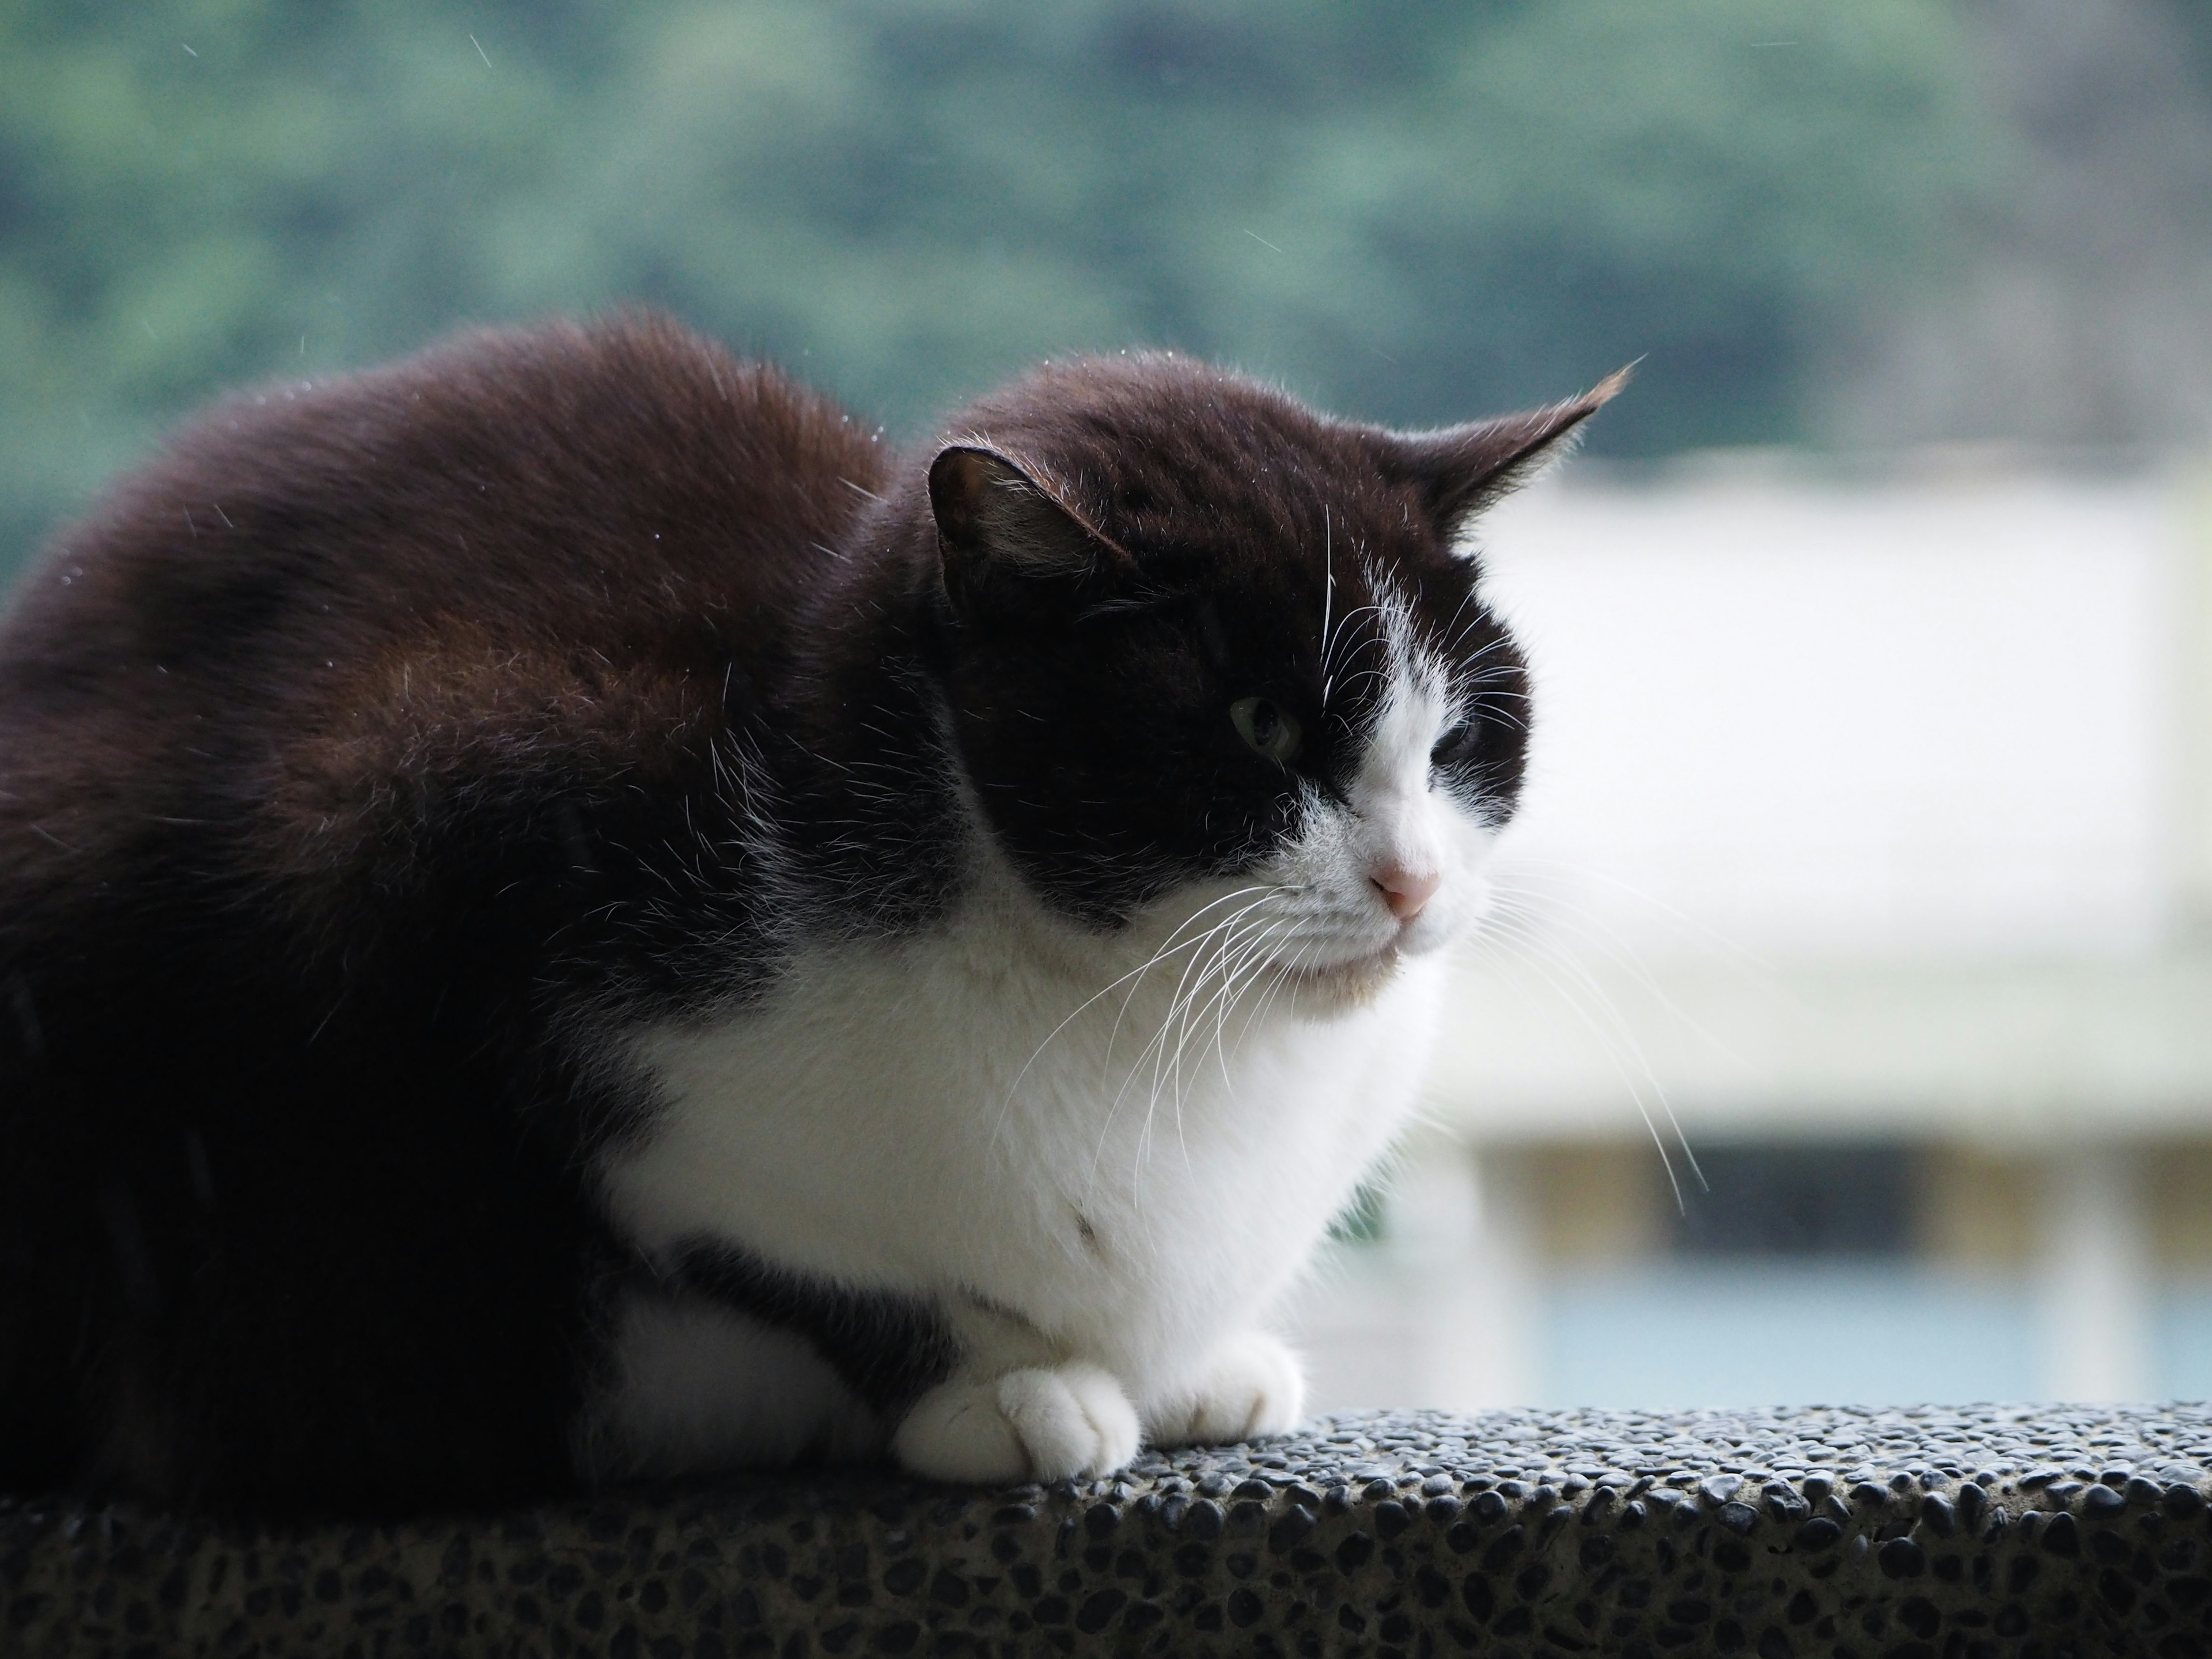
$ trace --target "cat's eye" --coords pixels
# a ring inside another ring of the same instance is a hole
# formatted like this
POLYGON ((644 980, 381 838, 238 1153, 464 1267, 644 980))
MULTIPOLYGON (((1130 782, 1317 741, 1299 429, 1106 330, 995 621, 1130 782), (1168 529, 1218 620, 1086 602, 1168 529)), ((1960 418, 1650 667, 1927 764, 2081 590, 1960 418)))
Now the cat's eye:
POLYGON ((1470 720, 1457 724, 1443 734, 1432 746, 1431 762, 1431 769, 1450 768, 1472 758, 1480 732, 1476 723, 1470 720))
POLYGON ((1246 744, 1259 754, 1285 765, 1298 753, 1302 732, 1296 719, 1266 697, 1247 696, 1231 703, 1229 713, 1232 723, 1246 744))

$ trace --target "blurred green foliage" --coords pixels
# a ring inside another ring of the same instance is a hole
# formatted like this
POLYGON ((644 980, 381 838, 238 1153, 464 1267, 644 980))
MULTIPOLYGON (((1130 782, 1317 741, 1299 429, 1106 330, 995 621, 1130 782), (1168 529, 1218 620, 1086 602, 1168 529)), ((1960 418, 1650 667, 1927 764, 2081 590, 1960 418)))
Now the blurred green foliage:
POLYGON ((1810 364, 1870 308, 1941 280, 2011 162, 2002 127, 1975 103, 1958 21, 1939 0, 1354 0, 1294 6, 1255 0, 163 0, 140 5, 0 0, 0 568, 191 404, 227 384, 374 362, 458 325, 646 301, 795 368, 903 433, 1040 354, 1164 343, 1241 362, 1342 410, 1403 422, 1437 422, 1574 391, 1630 357, 1647 360, 1636 394, 1608 414, 1599 442, 1631 453, 1791 437, 1810 364))

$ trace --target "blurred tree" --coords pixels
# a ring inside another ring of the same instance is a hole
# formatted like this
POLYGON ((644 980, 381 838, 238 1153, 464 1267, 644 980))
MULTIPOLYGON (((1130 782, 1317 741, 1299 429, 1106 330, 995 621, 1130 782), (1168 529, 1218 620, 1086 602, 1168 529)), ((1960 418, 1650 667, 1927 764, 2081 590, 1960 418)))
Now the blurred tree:
MULTIPOLYGON (((1303 134, 1304 161, 1284 183, 1281 222, 1297 216, 1334 255, 1303 272, 1268 321, 1285 357, 1315 334, 1351 348, 1328 364, 1334 392, 1378 410, 1439 421, 1465 415, 1473 399, 1554 398, 1630 358, 1648 359, 1636 395, 1607 413, 1601 445, 1644 453, 1792 436, 1817 343, 1869 304, 1937 278, 1960 252, 1954 233, 1998 175, 2004 140, 1982 117, 1960 68, 1966 40, 1943 9, 1910 0, 1870 0, 1847 9, 1774 0, 1572 0, 1514 8, 1439 43, 1436 72, 1407 100, 1361 106, 1346 121, 1303 134)), ((1211 293, 1231 301, 1238 285, 1223 281, 1211 293)))
POLYGON ((1966 240, 1972 256, 1957 280, 1917 284, 1830 342, 1838 358, 1824 375, 1825 405, 1813 435, 1852 446, 1984 440, 2103 452, 2168 450, 2212 441, 2212 11, 2199 0, 1975 0, 1963 9, 1972 28, 1973 72, 2014 143, 2007 177, 1966 240))
POLYGON ((153 6, 0 0, 0 566, 92 490, 181 410, 227 383, 372 362, 461 323, 647 301, 796 367, 903 430, 1040 353, 1164 343, 1231 358, 1378 419, 1438 421, 1575 389, 1626 358, 1649 354, 1644 379, 1600 441, 1642 452, 1799 434, 1808 363, 1854 317, 1937 279, 2000 172, 2006 135, 1967 95, 1964 41, 1942 0, 1870 0, 1845 9, 1796 0, 1497 0, 1282 7, 1250 0, 655 1, 620 8, 571 1, 170 0, 153 6))
POLYGON ((512 7, 541 52, 493 74, 459 21, 423 4, 277 4, 266 0, 202 0, 146 8, 13 1, 0 8, 0 530, 18 550, 59 511, 76 504, 177 411, 240 380, 323 371, 372 359, 485 309, 483 228, 498 200, 539 181, 544 140, 580 85, 562 60, 586 59, 580 26, 559 27, 559 8, 512 7))

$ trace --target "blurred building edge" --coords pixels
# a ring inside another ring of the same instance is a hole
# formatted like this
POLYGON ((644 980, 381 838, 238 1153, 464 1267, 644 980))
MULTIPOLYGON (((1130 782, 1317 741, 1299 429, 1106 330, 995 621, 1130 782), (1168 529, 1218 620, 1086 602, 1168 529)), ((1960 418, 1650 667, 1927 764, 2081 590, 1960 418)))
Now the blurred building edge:
POLYGON ((1801 463, 1699 466, 1551 486, 1511 504, 1491 531, 1493 592, 1522 629, 1539 674, 1537 733, 1526 811, 1500 849, 1501 921, 1463 963, 1429 1085, 1437 1127, 1411 1150, 1370 1240, 1337 1249, 1297 1310, 1320 1406, 1545 1404, 1717 1406, 1977 1398, 2123 1400, 2212 1394, 2212 471, 2072 471, 1956 454, 1853 476, 1801 463))

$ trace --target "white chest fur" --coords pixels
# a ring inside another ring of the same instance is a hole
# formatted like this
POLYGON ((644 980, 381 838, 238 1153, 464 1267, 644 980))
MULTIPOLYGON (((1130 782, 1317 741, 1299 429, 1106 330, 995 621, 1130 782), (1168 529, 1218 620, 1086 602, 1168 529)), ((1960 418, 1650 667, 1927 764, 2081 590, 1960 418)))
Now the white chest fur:
POLYGON ((1013 900, 975 901, 938 933, 896 942, 826 947, 800 959, 768 1000, 712 1024, 648 1031, 637 1053, 659 1084, 665 1111, 647 1138, 605 1174, 615 1221, 647 1250, 701 1236, 735 1242, 775 1262, 848 1283, 1006 1310, 1040 1332, 1057 1357, 1091 1360, 1120 1376, 1137 1404, 1182 1385, 1213 1334, 1252 1323, 1293 1279, 1327 1222, 1405 1119, 1425 1054, 1437 984, 1435 958, 1411 959, 1377 995, 1322 1016, 1292 1012, 1272 982, 1253 982, 1234 1006, 1201 958, 1179 955, 1116 987, 1104 953, 1039 935, 1013 900))

